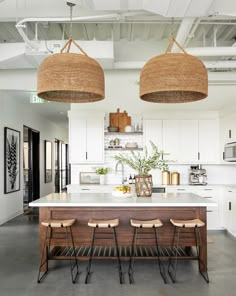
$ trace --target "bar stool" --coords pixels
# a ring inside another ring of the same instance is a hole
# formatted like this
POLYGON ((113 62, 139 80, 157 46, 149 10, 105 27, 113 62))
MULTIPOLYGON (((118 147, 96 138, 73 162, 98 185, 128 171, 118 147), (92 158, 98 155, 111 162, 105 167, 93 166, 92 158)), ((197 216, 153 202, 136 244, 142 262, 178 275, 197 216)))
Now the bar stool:
MULTIPOLYGON (((69 238, 71 238, 72 246, 72 256, 74 257, 75 261, 74 265, 72 266, 71 260, 69 260, 70 264, 70 267, 72 283, 75 283, 79 273, 78 264, 75 249, 73 236, 71 228, 74 223, 75 223, 75 219, 61 220, 49 220, 40 222, 42 226, 46 227, 44 243, 41 259, 38 275, 37 282, 40 283, 44 276, 47 274, 48 270, 48 261, 50 258, 50 254, 51 240, 53 237, 53 229, 56 228, 64 228, 65 230, 66 237, 68 247, 71 247, 70 243, 69 238), (46 265, 46 271, 42 273, 41 268, 45 263, 46 265), (73 275, 73 271, 76 266, 76 273, 74 277, 73 275), (46 260, 44 260, 44 255, 46 251, 46 260), (50 232, 49 234, 47 233, 50 232), (48 246, 47 244, 48 241, 48 246)), ((58 237, 55 239, 60 240, 64 240, 65 238, 58 238, 58 237)))
POLYGON ((154 234, 156 245, 156 249, 159 266, 160 273, 163 279, 165 284, 167 283, 164 265, 160 256, 159 244, 158 239, 159 241, 158 234, 158 228, 163 226, 162 222, 158 219, 150 220, 140 220, 132 219, 130 220, 131 226, 135 227, 134 228, 134 231, 132 243, 132 247, 130 259, 129 263, 129 267, 128 271, 130 283, 131 284, 134 282, 133 275, 134 260, 136 248, 136 240, 139 239, 148 239, 143 237, 137 238, 138 233, 138 229, 139 230, 146 228, 153 229, 153 232, 142 232, 139 234, 154 234))
POLYGON ((169 259, 168 272, 174 284, 176 281, 177 258, 178 249, 180 236, 181 229, 188 228, 193 229, 193 231, 195 239, 195 244, 196 248, 199 271, 207 283, 209 283, 209 279, 207 270, 206 263, 201 260, 199 254, 199 248, 202 244, 202 240, 200 230, 201 227, 205 226, 205 223, 199 219, 187 220, 182 220, 170 219, 170 221, 174 227, 174 233, 172 243, 172 254, 175 258, 175 261, 173 265, 171 255, 169 259), (204 272, 200 271, 200 267, 201 263, 206 271, 204 272), (173 250, 173 249, 175 246, 175 254, 173 250), (175 245, 175 241, 176 239, 176 243, 175 245), (177 239, 176 237, 177 234, 177 239))
POLYGON ((111 235, 111 233, 115 243, 115 245, 117 258, 118 264, 118 268, 119 274, 120 284, 123 284, 123 274, 121 264, 120 255, 118 245, 116 232, 116 228, 119 224, 119 219, 105 220, 100 220, 91 218, 88 223, 88 226, 93 228, 92 241, 91 243, 89 255, 90 255, 89 260, 87 267, 87 271, 86 275, 85 284, 89 283, 89 279, 91 274, 91 271, 90 273, 92 261, 94 250, 94 243, 95 239, 109 239, 108 237, 98 236, 101 235, 107 234, 111 235), (97 228, 98 230, 100 228, 106 229, 110 228, 114 231, 111 232, 96 232, 97 228))

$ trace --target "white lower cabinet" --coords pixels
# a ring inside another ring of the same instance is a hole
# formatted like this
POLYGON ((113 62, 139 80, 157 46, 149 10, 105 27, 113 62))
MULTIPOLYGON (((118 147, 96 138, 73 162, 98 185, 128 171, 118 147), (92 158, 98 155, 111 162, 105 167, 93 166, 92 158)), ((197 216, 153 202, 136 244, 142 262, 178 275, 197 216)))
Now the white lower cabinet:
POLYGON ((229 232, 235 236, 236 236, 236 225, 235 221, 236 215, 236 191, 229 190, 225 190, 223 194, 223 225, 229 232))
POLYGON ((185 186, 180 186, 178 187, 166 187, 166 192, 169 193, 193 193, 200 196, 204 197, 218 204, 216 205, 218 206, 207 207, 207 229, 210 230, 215 230, 222 229, 222 224, 220 212, 220 203, 221 189, 216 189, 207 187, 203 188, 197 188, 193 186, 189 186, 183 187, 185 186))

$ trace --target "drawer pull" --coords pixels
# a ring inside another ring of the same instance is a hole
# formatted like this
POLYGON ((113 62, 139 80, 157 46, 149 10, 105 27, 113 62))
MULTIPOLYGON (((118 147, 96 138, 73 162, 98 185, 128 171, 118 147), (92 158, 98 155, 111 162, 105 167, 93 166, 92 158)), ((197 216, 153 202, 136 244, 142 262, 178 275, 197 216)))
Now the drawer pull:
POLYGON ((208 213, 214 212, 211 210, 207 210, 208 213))
POLYGON ((231 212, 231 202, 229 202, 229 209, 231 212))
POLYGON ((204 198, 214 198, 211 196, 207 196, 204 198))
POLYGON ((205 188, 204 190, 209 191, 214 190, 210 188, 205 188))
POLYGON ((233 192, 230 190, 228 190, 228 192, 233 192))
POLYGON ((92 189, 87 189, 83 188, 85 189, 80 189, 83 190, 90 190, 92 189))
POLYGON ((185 191, 186 189, 179 188, 176 190, 181 191, 185 191))

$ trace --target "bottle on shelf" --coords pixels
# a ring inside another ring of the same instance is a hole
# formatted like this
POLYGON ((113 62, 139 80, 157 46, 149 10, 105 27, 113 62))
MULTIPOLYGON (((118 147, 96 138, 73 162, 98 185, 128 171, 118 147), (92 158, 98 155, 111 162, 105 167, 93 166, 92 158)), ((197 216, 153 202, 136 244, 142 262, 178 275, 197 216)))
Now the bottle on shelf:
POLYGON ((129 184, 133 184, 133 180, 131 175, 130 174, 129 180, 129 184))
POLYGON ((135 175, 134 175, 132 180, 132 184, 135 184, 135 175))

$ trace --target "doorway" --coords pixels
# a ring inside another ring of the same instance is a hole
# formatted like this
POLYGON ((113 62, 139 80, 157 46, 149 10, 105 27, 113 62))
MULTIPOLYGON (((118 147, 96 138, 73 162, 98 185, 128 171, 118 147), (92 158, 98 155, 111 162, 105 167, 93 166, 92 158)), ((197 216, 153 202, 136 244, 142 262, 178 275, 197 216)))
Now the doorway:
POLYGON ((24 144, 23 163, 24 178, 23 195, 23 200, 24 212, 29 210, 28 204, 33 201, 40 197, 40 132, 26 126, 24 126, 23 129, 24 144))
POLYGON ((57 193, 61 192, 66 191, 66 187, 70 182, 70 170, 68 158, 68 145, 61 141, 57 139, 55 139, 55 166, 55 192, 57 193))

